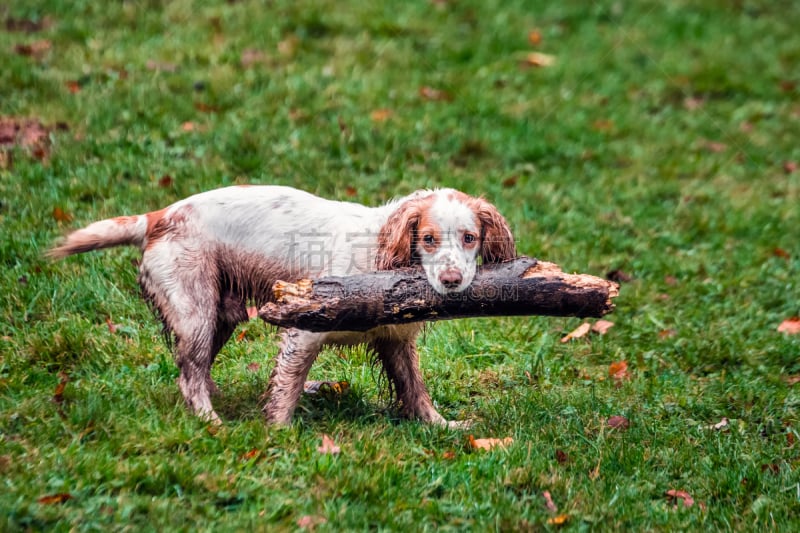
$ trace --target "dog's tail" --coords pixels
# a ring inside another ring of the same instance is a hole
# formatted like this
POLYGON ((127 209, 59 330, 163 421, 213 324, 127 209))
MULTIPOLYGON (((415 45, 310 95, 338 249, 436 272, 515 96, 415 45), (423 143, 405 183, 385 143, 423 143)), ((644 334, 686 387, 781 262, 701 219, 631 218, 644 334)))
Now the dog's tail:
POLYGON ((118 217, 95 222, 84 228, 73 232, 68 235, 59 243, 44 254, 51 259, 60 259, 75 254, 111 247, 125 245, 133 245, 143 247, 149 228, 152 213, 145 215, 118 217))

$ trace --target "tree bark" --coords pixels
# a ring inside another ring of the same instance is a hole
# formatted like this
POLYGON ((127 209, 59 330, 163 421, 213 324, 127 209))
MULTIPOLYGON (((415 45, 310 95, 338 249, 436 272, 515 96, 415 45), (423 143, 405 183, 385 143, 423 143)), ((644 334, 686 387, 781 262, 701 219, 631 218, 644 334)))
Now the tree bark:
POLYGON ((505 263, 481 266, 469 288, 460 293, 442 295, 434 291, 420 269, 407 269, 376 272, 343 277, 327 277, 290 283, 279 281, 273 285, 275 301, 268 303, 259 310, 259 316, 265 321, 283 327, 292 327, 313 331, 366 331, 377 326, 472 317, 536 315, 559 316, 600 317, 614 310, 612 299, 618 295, 618 284, 588 274, 565 274, 557 265, 526 257, 521 257, 505 263))

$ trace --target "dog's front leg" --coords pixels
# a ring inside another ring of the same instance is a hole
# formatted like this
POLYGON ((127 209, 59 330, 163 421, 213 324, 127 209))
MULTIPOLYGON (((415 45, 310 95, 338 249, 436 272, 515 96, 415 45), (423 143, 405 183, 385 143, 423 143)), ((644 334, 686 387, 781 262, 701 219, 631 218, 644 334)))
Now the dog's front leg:
POLYGON ((424 422, 449 427, 455 429, 465 427, 466 423, 455 421, 447 421, 435 408, 423 380, 419 367, 419 358, 414 337, 409 339, 379 339, 372 342, 371 347, 375 352, 383 366, 394 390, 403 415, 409 418, 415 418, 424 422))
POLYGON ((267 393, 268 398, 263 410, 267 422, 279 424, 286 424, 290 423, 309 371, 322 346, 322 335, 292 328, 287 330, 283 333, 275 367, 271 375, 267 393))

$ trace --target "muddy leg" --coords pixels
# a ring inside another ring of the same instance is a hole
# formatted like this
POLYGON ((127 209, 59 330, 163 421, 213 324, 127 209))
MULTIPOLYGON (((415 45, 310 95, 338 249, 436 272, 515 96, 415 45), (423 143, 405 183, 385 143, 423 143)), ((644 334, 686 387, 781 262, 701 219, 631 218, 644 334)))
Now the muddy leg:
POLYGON ((290 423, 301 393, 307 375, 322 346, 322 335, 295 329, 288 329, 283 333, 280 348, 275 367, 271 376, 267 394, 269 399, 263 409, 266 420, 271 423, 284 424, 290 423))

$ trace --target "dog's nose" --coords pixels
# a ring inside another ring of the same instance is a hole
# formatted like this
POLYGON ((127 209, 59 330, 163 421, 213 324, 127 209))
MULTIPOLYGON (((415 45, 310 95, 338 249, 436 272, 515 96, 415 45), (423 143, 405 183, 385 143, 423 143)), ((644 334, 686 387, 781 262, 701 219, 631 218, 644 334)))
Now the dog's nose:
POLYGON ((461 283, 463 279, 462 275, 460 271, 455 269, 448 269, 441 273, 438 280, 442 283, 445 288, 450 289, 457 288, 461 283))

